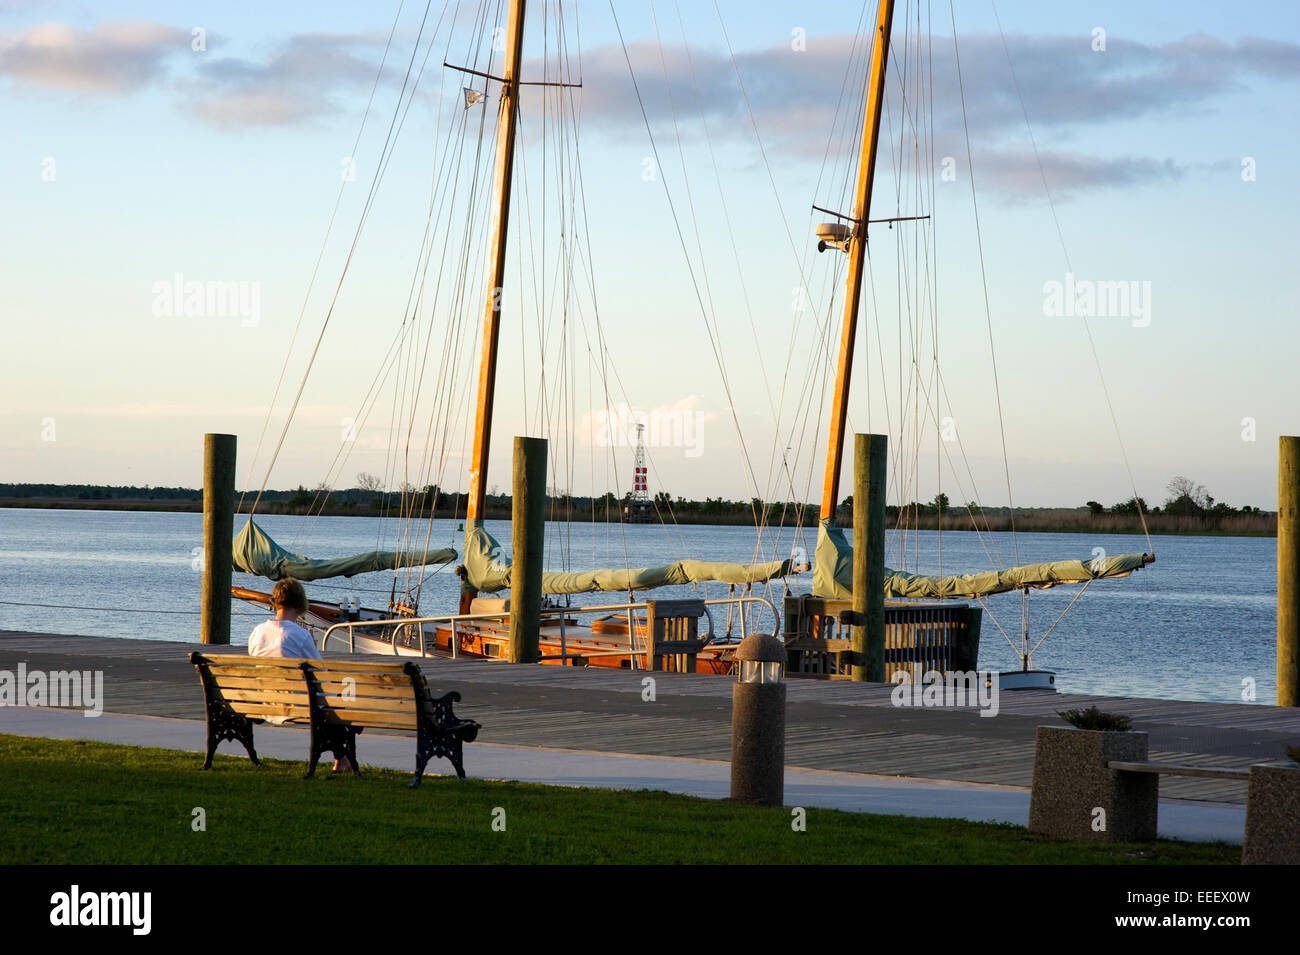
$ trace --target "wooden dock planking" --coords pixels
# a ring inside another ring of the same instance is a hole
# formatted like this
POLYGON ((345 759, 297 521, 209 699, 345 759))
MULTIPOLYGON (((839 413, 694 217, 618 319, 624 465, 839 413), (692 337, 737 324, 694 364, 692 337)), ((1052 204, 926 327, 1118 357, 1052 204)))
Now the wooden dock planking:
MULTIPOLYGON (((889 685, 793 679, 787 683, 787 764, 793 767, 921 777, 1027 787, 1032 779, 1035 727, 1044 721, 1059 723, 1058 710, 1092 705, 1133 716, 1137 727, 1152 734, 1151 758, 1209 766, 1240 767, 1281 756, 1281 743, 1300 741, 1300 711, 1256 704, 1206 703, 1028 691, 1002 692, 998 718, 981 718, 973 708, 894 708, 889 685)), ((462 691, 466 716, 484 723, 484 742, 716 760, 729 760, 731 680, 725 677, 602 668, 517 666, 489 660, 430 658, 418 661, 435 692, 462 691), (655 677, 656 703, 642 702, 643 678, 655 677)), ((22 659, 33 669, 102 669, 105 673, 105 711, 199 719, 203 716, 202 695, 187 653, 214 647, 165 641, 0 632, 0 668, 11 669, 22 659)), ((1244 803, 1245 786, 1235 780, 1170 776, 1161 780, 1162 797, 1244 803)), ((332 652, 325 657, 346 659, 349 655, 332 652)))

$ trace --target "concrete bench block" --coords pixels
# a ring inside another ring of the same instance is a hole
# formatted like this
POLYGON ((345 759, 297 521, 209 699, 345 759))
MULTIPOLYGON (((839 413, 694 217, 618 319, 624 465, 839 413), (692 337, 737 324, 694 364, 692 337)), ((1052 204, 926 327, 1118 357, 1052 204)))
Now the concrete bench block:
POLYGON ((1300 864, 1300 764, 1256 764, 1251 766, 1242 864, 1300 864))
POLYGON ((1144 761, 1148 755, 1148 735, 1143 732, 1119 732, 1084 730, 1068 727, 1038 726, 1037 733, 1028 831, 1054 837, 1118 842, 1154 840, 1157 834, 1158 776, 1154 774, 1114 771, 1107 768, 1108 761, 1144 761))

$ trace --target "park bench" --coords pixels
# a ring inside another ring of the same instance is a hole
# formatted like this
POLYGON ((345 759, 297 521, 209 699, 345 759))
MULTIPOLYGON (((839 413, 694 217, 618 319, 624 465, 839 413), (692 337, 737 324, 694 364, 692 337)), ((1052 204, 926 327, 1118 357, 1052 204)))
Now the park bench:
POLYGON ((1120 761, 1112 760, 1107 762, 1107 769, 1123 773, 1139 773, 1229 779, 1248 781, 1250 776, 1250 768, 1240 768, 1205 766, 1146 760, 1142 761, 1120 761))
POLYGON ((420 670, 413 662, 372 663, 192 653, 190 659, 198 671, 204 689, 207 726, 205 769, 209 769, 218 743, 229 740, 241 742, 254 764, 258 763, 253 740, 253 724, 266 722, 310 728, 310 753, 307 777, 311 777, 323 753, 330 752, 337 758, 346 757, 356 772, 355 736, 366 728, 413 731, 417 738, 416 769, 412 788, 419 785, 430 758, 447 757, 462 780, 465 776, 462 759, 463 743, 475 741, 480 723, 456 718, 451 705, 462 698, 456 691, 434 699, 420 670))

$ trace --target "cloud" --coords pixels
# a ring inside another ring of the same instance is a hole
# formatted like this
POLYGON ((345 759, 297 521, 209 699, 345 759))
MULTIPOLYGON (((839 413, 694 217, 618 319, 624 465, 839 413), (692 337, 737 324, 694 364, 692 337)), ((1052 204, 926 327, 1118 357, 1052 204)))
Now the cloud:
POLYGON ((102 94, 123 94, 138 90, 156 81, 167 72, 167 58, 178 52, 190 52, 190 31, 157 23, 140 21, 102 22, 87 30, 56 23, 39 24, 17 34, 0 34, 0 75, 25 84, 75 92, 102 94))
MULTIPOLYGON (((1107 186, 1119 187, 1182 177, 1188 169, 1164 157, 1095 155, 1065 146, 1091 136, 1093 128, 1211 110, 1216 98, 1246 89, 1251 83, 1300 79, 1300 44, 1250 37, 1233 42, 1199 34, 1158 45, 1110 38, 1105 52, 1093 52, 1089 36, 1006 36, 979 34, 960 38, 961 87, 951 37, 934 36, 923 75, 931 76, 935 155, 965 156, 964 126, 968 124, 981 183, 1010 192, 1040 177, 1025 131, 1025 111, 1038 137, 1041 162, 1052 188, 1063 192, 1107 186)), ((583 127, 620 136, 643 126, 642 109, 658 137, 673 136, 674 124, 686 138, 703 136, 702 116, 711 137, 754 143, 746 99, 769 152, 818 162, 829 150, 843 149, 860 121, 865 82, 865 58, 860 39, 850 35, 808 36, 806 52, 796 52, 787 44, 737 53, 734 68, 727 52, 677 44, 661 51, 657 43, 638 40, 624 49, 612 44, 583 52, 583 127), (628 74, 628 59, 636 75, 635 89, 628 74)), ((892 53, 887 100, 892 130, 912 134, 901 122, 900 74, 917 75, 917 63, 903 63, 897 46, 892 53)))
POLYGON ((202 119, 223 129, 292 125, 338 109, 334 96, 350 91, 368 89, 374 81, 383 38, 365 35, 312 33, 295 35, 264 60, 228 57, 201 63, 195 82, 190 85, 192 110, 202 119))
POLYGON ((67 92, 121 96, 164 85, 181 94, 181 106, 203 121, 224 129, 294 125, 338 108, 336 96, 368 90, 373 83, 385 38, 376 35, 313 33, 295 34, 260 57, 221 56, 214 52, 214 36, 207 34, 205 51, 193 51, 191 30, 155 22, 103 22, 85 30, 59 23, 44 23, 15 34, 0 34, 0 75, 22 84, 67 92))
MULTIPOLYGON (((1190 169, 1161 156, 1107 155, 1087 145, 1100 127, 1212 111, 1216 99, 1265 82, 1293 82, 1300 77, 1300 45, 1253 36, 1231 42, 1199 33, 1156 45, 1109 37, 1105 52, 1093 52, 1090 36, 972 34, 960 40, 961 79, 965 97, 965 125, 951 37, 935 36, 928 46, 933 59, 922 71, 894 44, 887 97, 891 132, 912 135, 903 120, 900 75, 932 77, 934 154, 965 156, 964 126, 969 125, 980 183, 1011 193, 1038 177, 1038 162, 1059 193, 1177 179, 1190 169), (1039 141, 1039 161, 1029 149, 1017 86, 1039 141)), ((642 108, 661 143, 677 129, 687 142, 702 142, 707 121, 709 138, 730 150, 731 161, 756 161, 750 108, 769 155, 810 162, 850 154, 864 95, 865 51, 861 37, 845 34, 807 37, 807 51, 794 51, 788 44, 737 52, 734 64, 724 48, 645 41, 594 46, 582 52, 582 119, 584 130, 622 140, 643 129, 642 108), (628 58, 636 74, 635 89, 628 71, 628 58)), ((201 121, 225 130, 293 126, 340 109, 345 98, 365 96, 374 81, 386 34, 299 33, 256 53, 223 56, 213 52, 191 53, 189 29, 148 22, 103 22, 86 30, 51 22, 0 37, 0 75, 25 84, 69 91, 123 95, 165 82, 181 96, 179 105, 201 121)), ((526 109, 544 94, 532 87, 524 92, 526 109)), ((527 63, 525 74, 542 75, 542 63, 527 63)))

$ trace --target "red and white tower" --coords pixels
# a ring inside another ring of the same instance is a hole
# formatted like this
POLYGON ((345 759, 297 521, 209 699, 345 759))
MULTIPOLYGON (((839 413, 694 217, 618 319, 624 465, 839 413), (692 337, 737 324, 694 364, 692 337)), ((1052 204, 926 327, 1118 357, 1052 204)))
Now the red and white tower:
POLYGON ((643 435, 645 428, 645 424, 636 424, 636 442, 634 456, 634 478, 630 499, 625 505, 623 511, 625 521, 636 523, 643 523, 651 521, 653 513, 653 506, 649 498, 646 457, 643 435))
POLYGON ((635 448, 634 469, 633 502, 649 503, 645 449, 643 435, 645 428, 644 424, 636 424, 637 435, 635 448))

